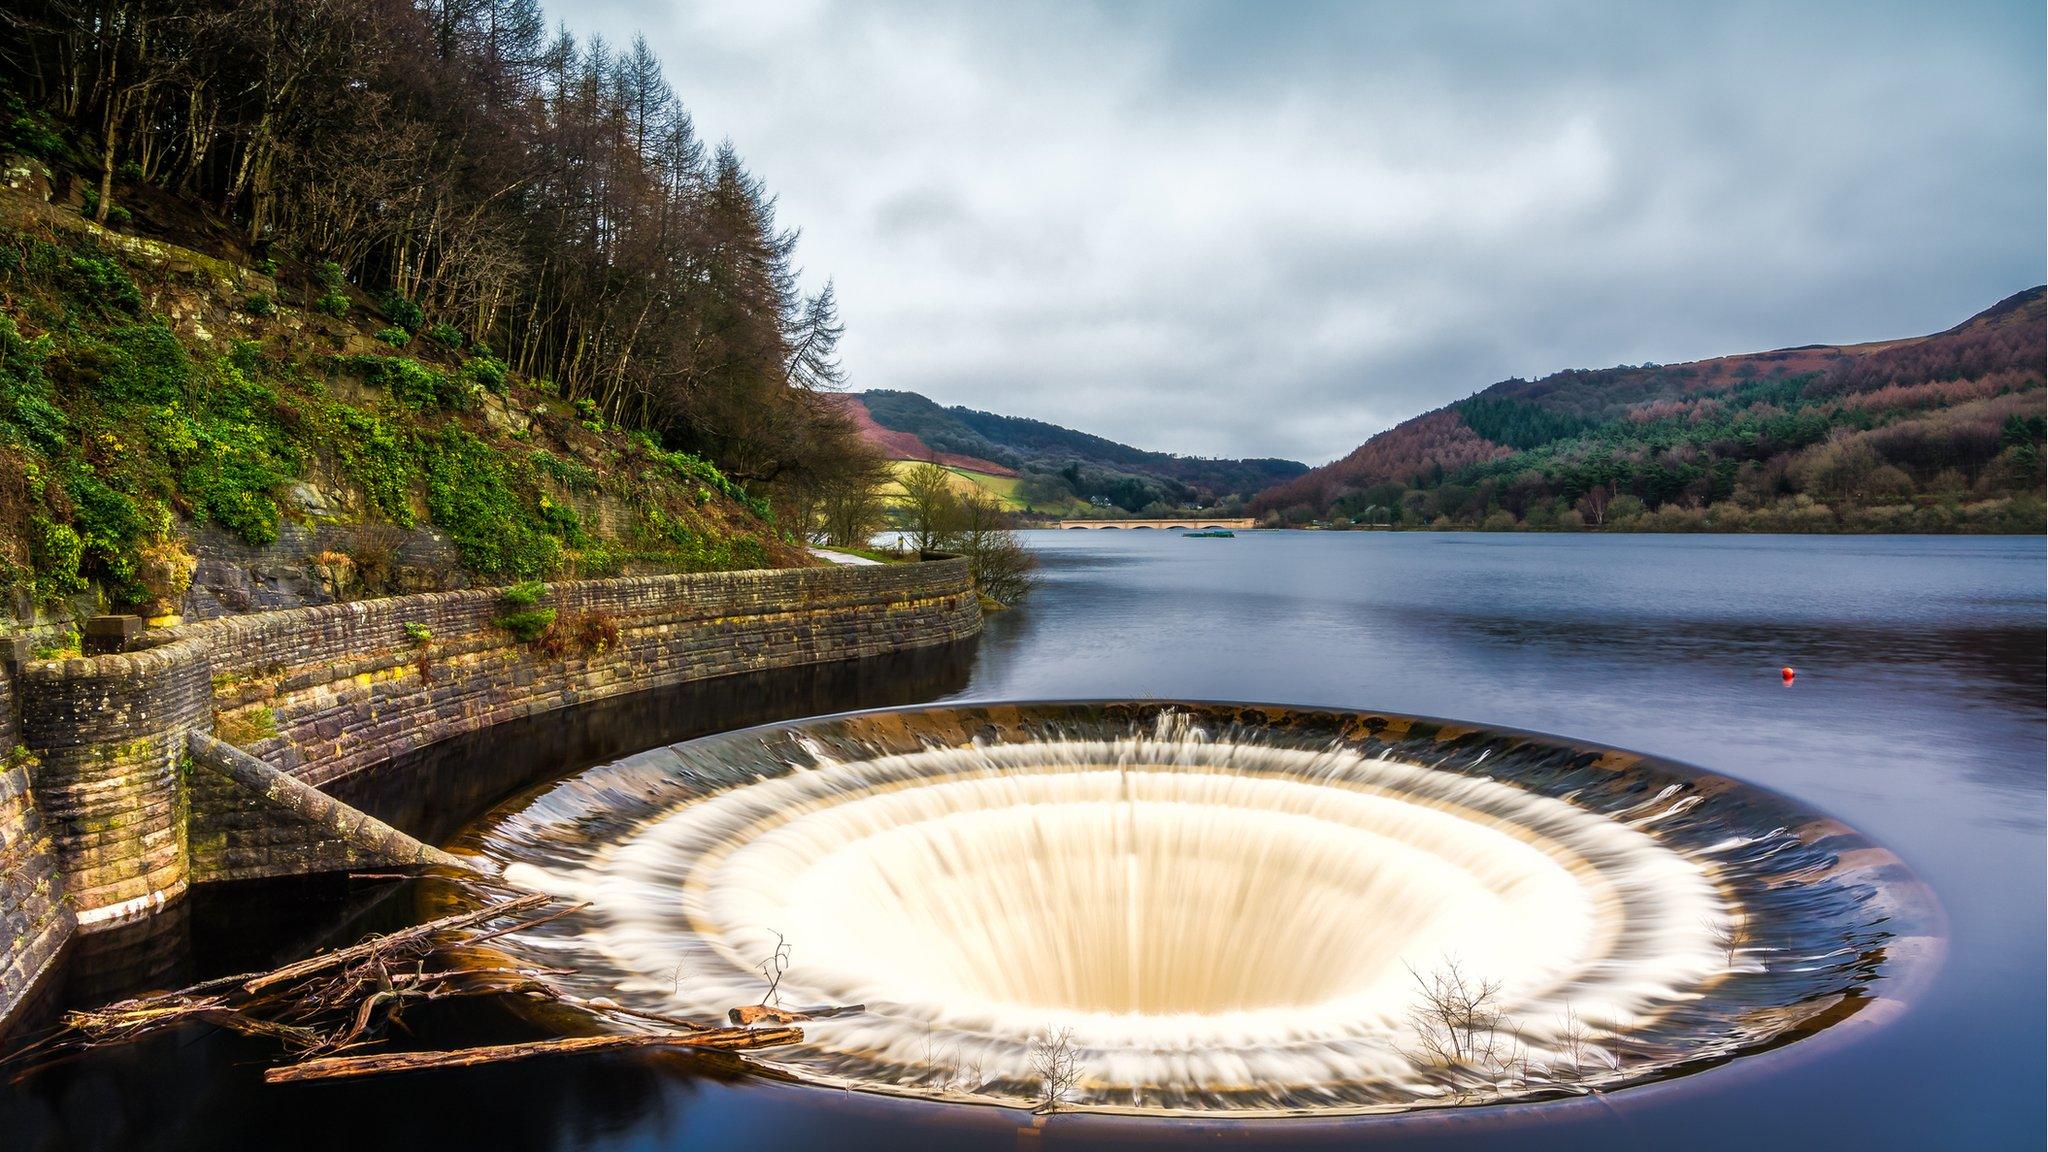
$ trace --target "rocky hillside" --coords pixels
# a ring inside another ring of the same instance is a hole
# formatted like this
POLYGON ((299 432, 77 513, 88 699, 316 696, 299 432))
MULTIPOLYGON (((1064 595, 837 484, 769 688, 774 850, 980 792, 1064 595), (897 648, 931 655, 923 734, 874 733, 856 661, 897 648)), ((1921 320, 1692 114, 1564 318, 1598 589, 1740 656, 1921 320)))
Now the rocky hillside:
POLYGON ((420 311, 401 298, 370 299, 333 267, 251 261, 191 205, 140 205, 106 228, 83 216, 91 185, 32 159, 7 158, 0 200, 0 630, 38 624, 47 639, 81 614, 111 609, 194 616, 527 578, 805 564, 811 561, 770 522, 767 508, 705 461, 611 426, 592 403, 565 404, 549 386, 513 374, 489 347, 468 346, 452 327, 424 325, 420 311))
POLYGON ((2015 295, 1947 331, 1923 337, 1850 346, 1815 345, 1680 364, 1565 371, 1534 381, 1513 379, 1389 429, 1340 460, 1260 493, 1252 507, 1288 522, 1493 528, 1769 531, 2042 531, 2044 292, 2037 288, 2015 295))

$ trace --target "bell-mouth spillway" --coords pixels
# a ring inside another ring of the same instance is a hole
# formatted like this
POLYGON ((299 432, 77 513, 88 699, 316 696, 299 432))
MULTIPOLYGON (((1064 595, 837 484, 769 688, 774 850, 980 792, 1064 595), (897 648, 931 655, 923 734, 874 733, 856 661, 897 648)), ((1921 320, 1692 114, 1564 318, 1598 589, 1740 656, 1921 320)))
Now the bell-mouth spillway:
MULTIPOLYGON (((493 942, 517 961, 559 970, 568 992, 650 1012, 708 1018, 743 1004, 863 1005, 861 1012, 805 1022, 803 1043, 755 1054, 753 1063, 811 1083, 959 1101, 1164 1114, 1340 1114, 1551 1099, 1660 1080, 1799 1039, 1907 992, 1940 955, 1940 910, 1898 859, 1841 824, 1772 792, 1669 761, 1543 735, 1399 715, 1227 704, 1135 701, 965 705, 849 714, 699 738, 596 767, 504 805, 458 843, 502 863, 505 881, 582 903, 581 911, 493 942)), ((504 897, 482 885, 457 891, 466 903, 504 897)))

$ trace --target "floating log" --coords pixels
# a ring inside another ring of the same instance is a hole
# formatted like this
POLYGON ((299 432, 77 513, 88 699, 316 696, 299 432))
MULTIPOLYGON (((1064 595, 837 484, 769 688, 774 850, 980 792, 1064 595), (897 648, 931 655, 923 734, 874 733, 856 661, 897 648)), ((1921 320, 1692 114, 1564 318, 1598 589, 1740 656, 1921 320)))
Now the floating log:
POLYGON ((763 1004, 736 1007, 728 1011, 728 1021, 735 1026, 750 1026, 763 1023, 785 1024, 857 1014, 865 1011, 865 1004, 838 1006, 824 1005, 786 1010, 763 1004))
POLYGON ((577 1037, 443 1051, 388 1053, 354 1056, 325 1057, 265 1070, 266 1083, 287 1083, 360 1077, 371 1075, 510 1062, 544 1056, 673 1047, 724 1050, 747 1050, 798 1042, 803 1038, 802 1030, 790 1026, 759 1029, 720 1029, 684 1034, 577 1037))

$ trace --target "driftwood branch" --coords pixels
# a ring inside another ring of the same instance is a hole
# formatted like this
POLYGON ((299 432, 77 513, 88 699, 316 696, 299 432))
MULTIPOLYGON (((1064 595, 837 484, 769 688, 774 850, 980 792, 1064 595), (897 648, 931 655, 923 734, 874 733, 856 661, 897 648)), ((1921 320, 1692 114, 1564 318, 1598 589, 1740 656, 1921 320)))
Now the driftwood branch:
POLYGON ((765 1023, 785 1024, 857 1014, 865 1011, 865 1004, 839 1006, 825 1005, 785 1010, 764 1004, 738 1006, 728 1011, 728 1021, 735 1026, 751 1026, 765 1023))
POLYGON ((552 898, 544 893, 534 893, 472 912, 445 917, 393 933, 375 937, 350 947, 319 954, 302 961, 251 978, 242 984, 243 991, 253 994, 373 955, 392 952, 414 944, 423 944, 438 934, 457 931, 503 917, 533 910, 550 902, 552 898))
POLYGON ((673 1047, 726 1050, 746 1050, 802 1041, 802 1030, 789 1027, 755 1029, 716 1029, 681 1035, 633 1035, 577 1037, 444 1051, 388 1053, 320 1058, 269 1069, 263 1076, 268 1084, 349 1078, 378 1074, 501 1063, 545 1056, 673 1047))
POLYGON ((578 998, 548 980, 565 970, 512 965, 484 943, 508 933, 537 927, 574 913, 581 905, 541 912, 550 896, 529 894, 368 939, 264 972, 218 978, 175 991, 126 1000, 94 1010, 67 1012, 59 1030, 14 1053, 7 1061, 35 1068, 91 1048, 134 1041, 190 1024, 205 1024, 277 1042, 294 1061, 266 1072, 266 1082, 282 1083, 502 1062, 549 1055, 659 1048, 740 1051, 800 1041, 803 1033, 790 1023, 861 1010, 826 1005, 789 1012, 755 1005, 734 1014, 737 1027, 721 1028, 665 1013, 621 1006, 607 997, 578 998), (506 996, 569 1006, 616 1019, 663 1026, 662 1032, 565 1038, 447 1051, 361 1053, 380 1043, 412 1005, 455 997, 506 996))

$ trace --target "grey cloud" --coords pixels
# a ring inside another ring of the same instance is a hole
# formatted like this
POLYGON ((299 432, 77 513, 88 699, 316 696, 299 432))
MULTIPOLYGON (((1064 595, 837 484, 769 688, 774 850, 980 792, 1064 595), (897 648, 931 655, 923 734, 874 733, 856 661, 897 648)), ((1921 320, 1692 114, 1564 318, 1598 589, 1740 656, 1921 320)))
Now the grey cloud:
POLYGON ((1334 458, 1377 430, 1510 375, 1933 331, 2044 277, 2042 11, 2038 3, 1923 4, 1349 3, 918 4, 712 0, 680 5, 595 0, 553 13, 579 33, 646 34, 708 135, 731 135, 804 233, 806 280, 837 279, 849 329, 844 355, 855 386, 914 389, 940 400, 1056 421, 1149 447, 1212 454, 1334 458))

